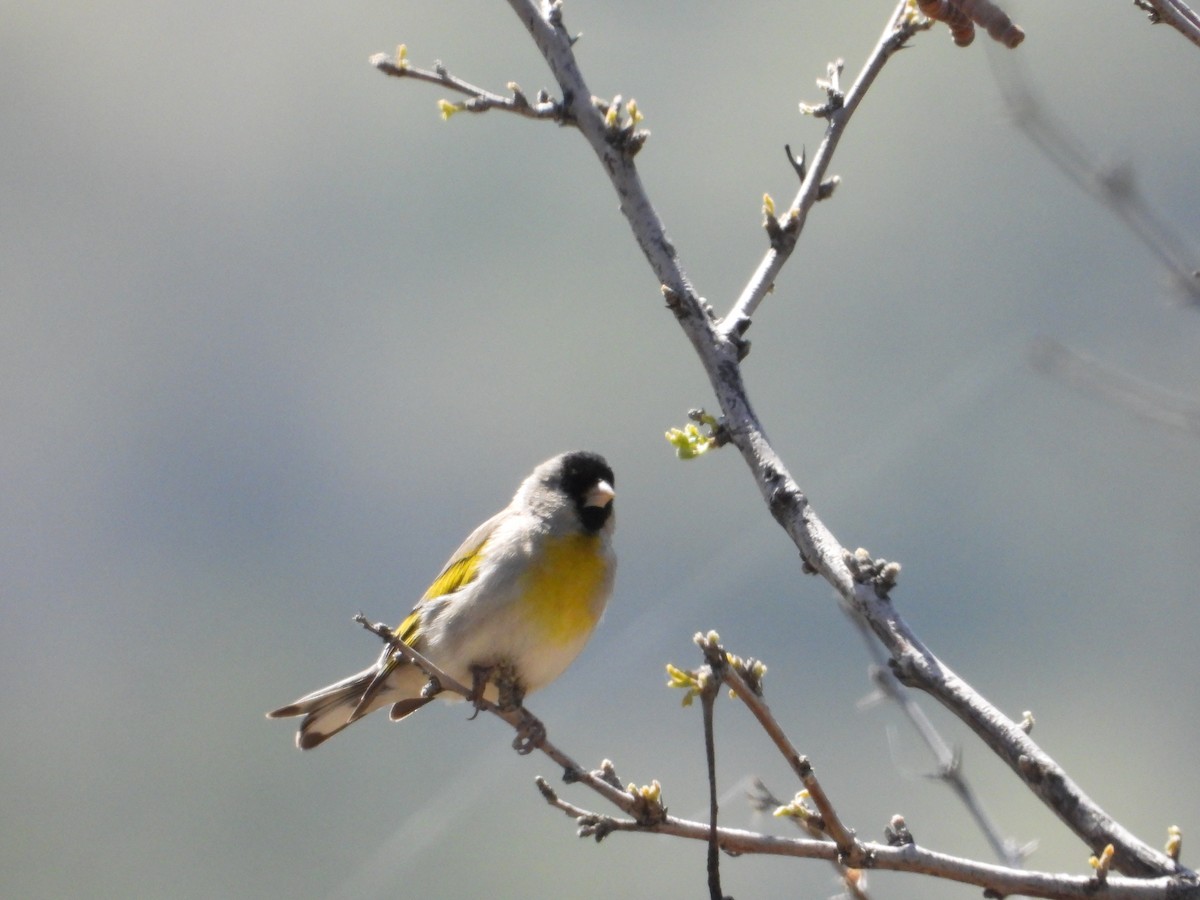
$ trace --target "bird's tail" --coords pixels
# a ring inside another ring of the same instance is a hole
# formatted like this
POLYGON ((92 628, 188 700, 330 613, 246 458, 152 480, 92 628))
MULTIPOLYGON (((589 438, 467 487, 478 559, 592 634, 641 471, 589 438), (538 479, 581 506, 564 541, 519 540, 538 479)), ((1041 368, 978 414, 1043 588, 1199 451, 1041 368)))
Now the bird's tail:
POLYGON ((305 696, 290 704, 268 713, 269 718, 304 716, 296 736, 296 746, 303 750, 312 749, 360 718, 385 705, 396 704, 407 715, 429 701, 419 695, 424 680, 417 669, 393 658, 305 696))

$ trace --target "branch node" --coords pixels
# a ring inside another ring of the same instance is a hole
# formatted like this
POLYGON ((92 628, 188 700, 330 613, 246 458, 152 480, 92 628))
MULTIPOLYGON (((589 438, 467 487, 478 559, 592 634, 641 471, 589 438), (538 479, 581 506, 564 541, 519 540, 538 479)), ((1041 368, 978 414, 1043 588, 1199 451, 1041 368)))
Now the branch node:
POLYGON ((1182 832, 1179 826, 1172 825, 1167 828, 1168 838, 1164 849, 1166 853, 1171 859, 1177 863, 1179 862, 1182 844, 1182 832))
POLYGON ((1027 754, 1021 754, 1017 760, 1017 766, 1022 777, 1031 784, 1036 785, 1040 784, 1048 774, 1045 765, 1040 762, 1033 757, 1027 754))
POLYGON ((890 562, 883 558, 873 559, 867 550, 859 548, 852 553, 846 549, 843 554, 843 560, 855 582, 872 586, 876 596, 884 600, 889 599, 890 592, 896 585, 901 569, 900 563, 890 562))
POLYGON ((618 789, 624 789, 615 770, 615 766, 610 759, 602 760, 600 769, 593 773, 598 778, 608 784, 618 789))
POLYGON ((827 76, 816 80, 817 86, 825 92, 827 100, 822 104, 815 105, 803 103, 798 104, 802 115, 810 115, 816 118, 828 118, 833 114, 844 107, 845 96, 840 86, 840 77, 844 67, 844 61, 840 59, 827 65, 827 76))
POLYGON ((1089 858, 1089 864, 1095 870, 1094 877, 1094 882, 1098 885, 1105 885, 1115 853, 1115 849, 1112 843, 1108 843, 1104 848, 1099 855, 1094 855, 1089 858))
POLYGON ((578 825, 577 836, 581 838, 593 837, 598 844, 616 829, 616 821, 610 817, 596 814, 586 814, 576 819, 578 825))
POLYGON ((729 442, 730 436, 723 420, 711 416, 701 408, 689 410, 688 417, 691 421, 682 429, 672 428, 665 433, 666 440, 675 448, 677 457, 682 460, 692 459, 729 442))
POLYGON ((508 90, 513 94, 513 100, 515 108, 520 110, 524 110, 528 109, 530 105, 526 96, 516 81, 510 81, 507 85, 508 90))
POLYGON ((840 176, 835 175, 821 182, 819 186, 816 199, 819 201, 825 200, 831 197, 838 186, 841 182, 840 176))
POLYGON ((889 825, 885 826, 884 834, 888 844, 895 847, 914 845, 915 841, 902 815, 896 814, 891 819, 889 825))
POLYGON ((631 160, 640 151, 650 136, 650 131, 636 128, 644 119, 635 99, 631 99, 625 104, 621 95, 616 95, 610 102, 595 96, 591 97, 592 105, 603 115, 604 127, 604 141, 631 160))
POLYGON ((667 810, 661 799, 661 784, 656 780, 652 780, 650 784, 639 787, 632 782, 627 786, 626 791, 631 797, 633 802, 630 812, 639 825, 647 828, 661 824, 666 818, 667 810))
POLYGON ((807 172, 806 150, 803 146, 801 152, 798 156, 794 155, 789 144, 785 144, 785 153, 789 163, 795 172, 800 182, 804 182, 807 172))
POLYGON ((911 654, 904 653, 893 656, 888 661, 889 669, 898 682, 906 687, 919 687, 923 684, 911 654))
MULTIPOLYGON (((764 694, 764 681, 768 668, 763 662, 752 657, 744 659, 734 654, 726 652, 724 662, 740 676, 754 695, 761 698, 764 694)), ((731 697, 736 697, 736 693, 731 690, 731 697)))

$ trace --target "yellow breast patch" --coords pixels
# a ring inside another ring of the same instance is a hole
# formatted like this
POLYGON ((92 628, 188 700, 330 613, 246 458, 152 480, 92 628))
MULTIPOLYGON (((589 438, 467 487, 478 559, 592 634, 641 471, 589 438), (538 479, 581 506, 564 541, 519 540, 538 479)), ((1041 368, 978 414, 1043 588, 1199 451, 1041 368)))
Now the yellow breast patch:
POLYGON ((531 621, 540 626, 548 640, 567 643, 591 633, 603 611, 603 590, 608 574, 605 558, 601 551, 600 538, 594 535, 575 534, 562 538, 549 539, 544 546, 539 563, 531 568, 524 578, 524 599, 531 621))

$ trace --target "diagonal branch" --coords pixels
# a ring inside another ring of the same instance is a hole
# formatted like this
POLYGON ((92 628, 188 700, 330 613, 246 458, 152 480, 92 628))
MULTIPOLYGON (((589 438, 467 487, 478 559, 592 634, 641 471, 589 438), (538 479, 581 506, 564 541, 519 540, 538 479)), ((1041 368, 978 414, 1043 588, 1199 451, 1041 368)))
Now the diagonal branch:
MULTIPOLYGON (((876 575, 864 578, 854 559, 822 522, 776 452, 751 405, 739 364, 740 338, 719 327, 707 305, 695 294, 630 156, 612 138, 577 65, 558 3, 538 5, 532 0, 508 0, 549 65, 562 90, 563 103, 600 160, 620 200, 620 207, 662 288, 668 304, 700 358, 723 411, 730 440, 742 454, 772 514, 792 539, 809 569, 822 575, 848 605, 861 614, 891 655, 895 671, 903 683, 928 692, 966 723, 1096 854, 1110 844, 1115 845, 1115 870, 1138 876, 1187 873, 1174 859, 1138 839, 1099 807, 1029 736, 945 665, 921 641, 897 613, 876 575)), ((881 52, 880 67, 912 33, 905 0, 897 5, 880 45, 891 48, 881 52)), ((875 78, 877 68, 862 85, 863 92, 875 78)))
MULTIPOLYGON (((595 102, 573 56, 573 41, 562 26, 560 1, 508 0, 552 70, 562 92, 561 109, 565 120, 578 127, 599 159, 618 196, 621 209, 673 312, 701 361, 724 415, 722 432, 741 453, 771 513, 799 549, 806 571, 819 574, 834 587, 843 602, 865 621, 891 657, 891 668, 903 684, 928 692, 972 729, 1096 855, 1114 845, 1113 869, 1140 877, 1171 876, 1176 889, 1192 888, 1196 875, 1167 855, 1139 840, 1097 806, 1029 736, 941 662, 903 621, 888 597, 897 569, 873 562, 865 551, 849 553, 822 522, 772 446, 752 406, 742 378, 740 360, 746 348, 740 334, 749 320, 749 302, 733 314, 731 324, 722 324, 693 289, 632 161, 641 140, 612 113, 620 105, 595 102)), ((842 101, 841 129, 884 64, 919 27, 908 14, 909 0, 900 0, 857 86, 842 101)), ((633 793, 624 793, 599 773, 585 773, 572 760, 544 749, 554 760, 643 822, 646 814, 633 793)), ((807 177, 803 193, 813 189, 820 196, 821 178, 837 140, 832 140, 807 177)), ((800 217, 813 202, 801 197, 796 208, 797 233, 800 217)), ((710 827, 696 824, 701 840, 712 835, 710 827)), ((772 260, 762 283, 769 284, 776 262, 772 260)), ((1008 893, 1038 893, 1013 888, 1008 893)))
POLYGON ((821 830, 830 837, 838 848, 841 859, 848 867, 861 867, 869 861, 865 851, 852 830, 844 824, 817 777, 809 760, 798 751, 763 699, 760 691, 746 681, 738 664, 731 664, 726 652, 717 641, 716 632, 709 632, 708 636, 697 635, 695 641, 700 646, 713 670, 749 709, 804 786, 821 819, 821 830))
POLYGON ((1200 46, 1200 16, 1181 0, 1134 0, 1135 5, 1148 12, 1152 23, 1165 23, 1176 29, 1195 45, 1200 46))
POLYGON ((779 273, 791 255, 806 221, 809 210, 821 198, 825 175, 837 146, 858 106, 886 63, 918 31, 932 27, 932 20, 921 23, 910 21, 907 5, 902 2, 893 14, 875 47, 849 90, 843 97, 835 82, 838 66, 831 66, 828 104, 818 108, 802 108, 827 119, 824 136, 806 170, 799 190, 783 220, 786 224, 780 239, 775 240, 720 326, 720 332, 726 337, 739 336, 744 333, 763 298, 770 292, 779 273))

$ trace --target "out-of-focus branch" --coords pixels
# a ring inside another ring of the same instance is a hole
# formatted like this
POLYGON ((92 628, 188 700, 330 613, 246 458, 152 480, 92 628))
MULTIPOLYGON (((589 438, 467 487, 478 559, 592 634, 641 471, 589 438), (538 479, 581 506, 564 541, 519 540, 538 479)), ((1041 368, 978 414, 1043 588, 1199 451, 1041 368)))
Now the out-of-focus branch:
POLYGON ((1140 418, 1155 425, 1185 432, 1200 437, 1200 404, 1167 392, 1158 387, 1073 350, 1056 341, 1045 339, 1036 343, 1030 353, 1035 368, 1078 389, 1100 397, 1131 412, 1140 418))
POLYGON ((1002 61, 993 56, 993 70, 1013 122, 1055 166, 1080 188, 1095 198, 1119 218, 1152 253, 1169 273, 1173 288, 1180 292, 1191 306, 1200 307, 1200 271, 1197 267, 1197 253, 1186 249, 1183 241, 1148 203, 1136 183, 1133 170, 1128 166, 1105 167, 1096 161, 1060 122, 1056 122, 1032 88, 1017 61, 1007 58, 1002 61))
POLYGON ((847 610, 847 616, 862 635, 869 654, 875 658, 875 662, 870 668, 870 678, 876 689, 878 697, 887 699, 898 707, 936 760, 936 772, 933 776, 948 786, 962 802, 998 858, 1005 864, 1012 867, 1021 867, 1036 843, 1022 845, 1004 836, 986 811, 963 771, 961 752, 952 749, 942 737, 910 692, 904 691, 888 667, 879 645, 863 622, 847 610))
POLYGON ((1165 23, 1176 29, 1195 45, 1200 46, 1200 16, 1180 0, 1134 0, 1134 5, 1146 11, 1152 23, 1165 23))

